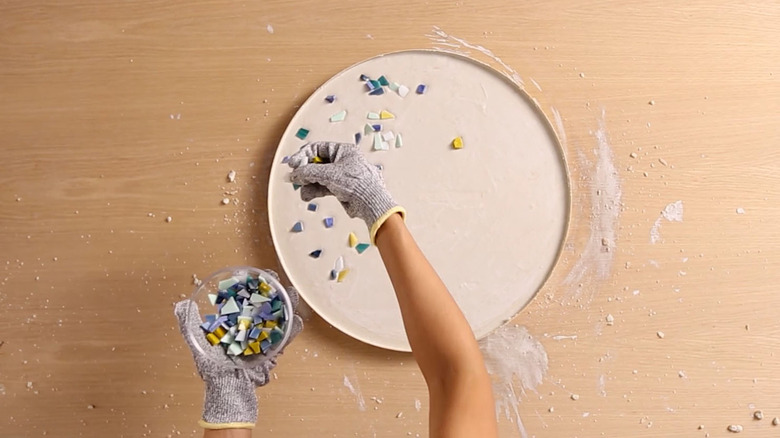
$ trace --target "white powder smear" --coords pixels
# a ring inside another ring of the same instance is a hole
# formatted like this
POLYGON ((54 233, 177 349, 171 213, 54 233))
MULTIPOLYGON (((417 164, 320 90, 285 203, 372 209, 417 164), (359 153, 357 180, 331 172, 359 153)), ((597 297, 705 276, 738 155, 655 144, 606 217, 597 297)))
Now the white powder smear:
POLYGON ((663 209, 651 228, 650 233, 650 242, 654 244, 661 240, 660 230, 663 219, 665 219, 670 222, 683 222, 683 204, 681 200, 677 201, 669 204, 663 209))
MULTIPOLYGON (((590 231, 588 239, 577 261, 564 281, 570 285, 578 284, 583 278, 590 277, 597 279, 605 279, 609 277, 617 244, 617 230, 622 198, 621 183, 614 161, 614 156, 608 140, 605 122, 605 111, 602 110, 597 129, 593 134, 596 139, 596 146, 593 150, 595 160, 591 161, 584 152, 580 153, 580 168, 583 173, 580 184, 585 184, 590 196, 590 231)), ((560 117, 554 112, 557 124, 560 117)))
MULTIPOLYGON (((357 389, 354 387, 348 377, 344 374, 343 384, 356 398, 358 405, 360 411, 365 411, 365 401, 363 397, 362 393, 359 389, 359 384, 357 389)), ((355 382, 357 386, 357 379, 355 382)))
POLYGON ((528 391, 534 391, 537 386, 541 384, 548 368, 548 358, 545 350, 541 343, 530 334, 524 326, 508 325, 500 328, 479 343, 484 357, 487 370, 492 379, 496 413, 499 418, 502 411, 507 419, 515 422, 519 433, 523 438, 527 436, 519 414, 519 408, 520 397, 528 391), (519 392, 515 387, 519 385, 519 392))
POLYGON ((435 44, 435 49, 459 54, 467 56, 471 55, 470 50, 475 50, 486 56, 499 65, 504 73, 516 83, 520 88, 524 88, 524 83, 517 71, 512 68, 490 50, 480 45, 470 43, 464 39, 448 34, 437 26, 433 26, 432 34, 425 35, 435 44))

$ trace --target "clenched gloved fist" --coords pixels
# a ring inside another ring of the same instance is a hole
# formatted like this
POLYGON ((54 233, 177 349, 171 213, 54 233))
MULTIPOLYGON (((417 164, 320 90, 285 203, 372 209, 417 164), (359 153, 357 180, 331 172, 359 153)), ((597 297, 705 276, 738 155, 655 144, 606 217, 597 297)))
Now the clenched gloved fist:
POLYGON ((406 211, 395 203, 385 186, 381 173, 377 167, 369 163, 354 144, 330 142, 314 142, 305 145, 289 158, 288 164, 293 168, 290 178, 292 182, 301 185, 301 198, 307 202, 319 197, 333 195, 340 201, 349 216, 364 219, 369 229, 372 243, 375 242, 376 233, 383 223, 393 214, 399 213, 405 218, 406 211), (313 162, 316 156, 321 162, 313 162))

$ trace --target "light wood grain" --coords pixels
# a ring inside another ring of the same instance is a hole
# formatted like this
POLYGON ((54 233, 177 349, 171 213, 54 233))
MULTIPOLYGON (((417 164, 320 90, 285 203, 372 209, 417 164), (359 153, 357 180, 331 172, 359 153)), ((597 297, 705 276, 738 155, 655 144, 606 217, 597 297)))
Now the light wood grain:
MULTIPOLYGON (((171 304, 192 290, 191 278, 234 263, 279 268, 270 242, 265 205, 269 161, 288 120, 310 92, 342 68, 379 53, 410 48, 430 48, 432 26, 492 50, 523 77, 527 90, 550 118, 553 106, 562 114, 575 193, 568 247, 541 295, 516 319, 545 345, 551 367, 539 392, 524 395, 520 411, 528 436, 725 436, 728 423, 744 424, 746 436, 775 436, 780 430, 769 422, 780 413, 778 290, 780 191, 780 82, 780 7, 770 2, 540 2, 480 1, 373 4, 354 2, 145 1, 129 2, 1 2, 0 7, 0 303, 0 422, 3 436, 194 436, 203 389, 174 323, 171 304), (569 299, 573 286, 563 282, 589 235, 588 176, 577 161, 578 153, 592 154, 602 109, 622 188, 617 247, 609 279, 586 279, 580 299, 569 299), (685 204, 684 222, 663 224, 661 242, 651 245, 648 232, 664 206, 679 199, 685 204), (239 205, 220 206, 224 190, 239 188, 239 205), (751 421, 752 405, 763 410, 768 420, 751 421), (237 185, 224 180, 230 168, 238 172, 237 185), (552 340, 557 334, 578 335, 577 340, 552 340), (603 324, 607 313, 615 316, 614 327, 603 324)), ((425 385, 410 355, 386 352, 355 342, 312 315, 305 331, 281 359, 276 382, 259 391, 262 419, 255 436, 427 436, 425 385), (364 412, 343 383, 345 375, 358 388, 366 404, 364 412)), ((519 436, 516 426, 502 418, 502 436, 519 436)))

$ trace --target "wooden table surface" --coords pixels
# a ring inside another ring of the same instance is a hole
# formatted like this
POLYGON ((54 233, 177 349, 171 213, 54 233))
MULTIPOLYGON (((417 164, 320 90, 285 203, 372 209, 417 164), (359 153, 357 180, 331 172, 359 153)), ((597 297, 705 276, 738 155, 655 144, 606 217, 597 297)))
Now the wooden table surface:
MULTIPOLYGON (((192 291, 192 278, 234 263, 279 268, 270 239, 265 204, 268 175, 275 146, 296 108, 319 85, 346 66, 379 53, 410 48, 450 48, 501 66, 482 52, 489 51, 512 69, 557 129, 572 177, 572 217, 564 252, 541 294, 514 320, 545 346, 550 366, 541 386, 520 396, 521 427, 501 413, 501 436, 610 437, 726 437, 728 424, 744 425, 744 436, 779 436, 770 419, 780 415, 779 310, 780 124, 780 7, 772 2, 691 1, 687 2, 483 1, 438 2, 212 1, 198 2, 147 0, 132 2, 0 1, 0 343, 0 435, 7 437, 197 436, 203 388, 172 316, 172 304, 192 291), (667 220, 660 211, 679 200, 684 208, 682 222, 667 220), (225 181, 230 169, 238 171, 236 184, 225 181), (764 410, 765 420, 751 420, 754 409, 764 410), (227 191, 236 204, 220 205, 227 191), (654 225, 660 233, 655 244, 650 241, 654 225)), ((354 341, 311 314, 304 332, 282 358, 275 381, 258 391, 262 419, 254 436, 427 436, 425 385, 411 355, 380 350, 354 341)))

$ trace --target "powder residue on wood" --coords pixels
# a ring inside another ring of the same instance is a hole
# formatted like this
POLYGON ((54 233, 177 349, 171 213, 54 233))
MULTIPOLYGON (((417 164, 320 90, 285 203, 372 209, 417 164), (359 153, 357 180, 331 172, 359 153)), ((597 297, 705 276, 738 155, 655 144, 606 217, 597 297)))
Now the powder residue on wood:
POLYGON ((584 151, 579 151, 579 162, 582 175, 580 184, 584 185, 582 192, 589 194, 590 214, 589 213, 590 227, 589 237, 576 262, 564 281, 570 285, 578 284, 585 278, 605 279, 609 277, 617 244, 617 231, 621 207, 622 191, 620 178, 614 163, 614 156, 608 140, 604 110, 602 110, 597 129, 593 134, 597 142, 592 151, 592 158, 584 151))
POLYGON ((663 220, 671 222, 683 222, 683 202, 679 199, 678 201, 668 204, 661 212, 659 216, 654 223, 650 231, 650 240, 653 245, 661 240, 660 230, 663 220))
POLYGON ((548 368, 548 356, 542 344, 531 335, 525 327, 516 325, 505 325, 481 341, 480 346, 484 357, 487 370, 491 377, 493 384, 497 416, 503 412, 507 419, 515 422, 521 436, 525 437, 526 433, 519 414, 520 397, 528 391, 534 391, 537 386, 541 384, 548 368))

